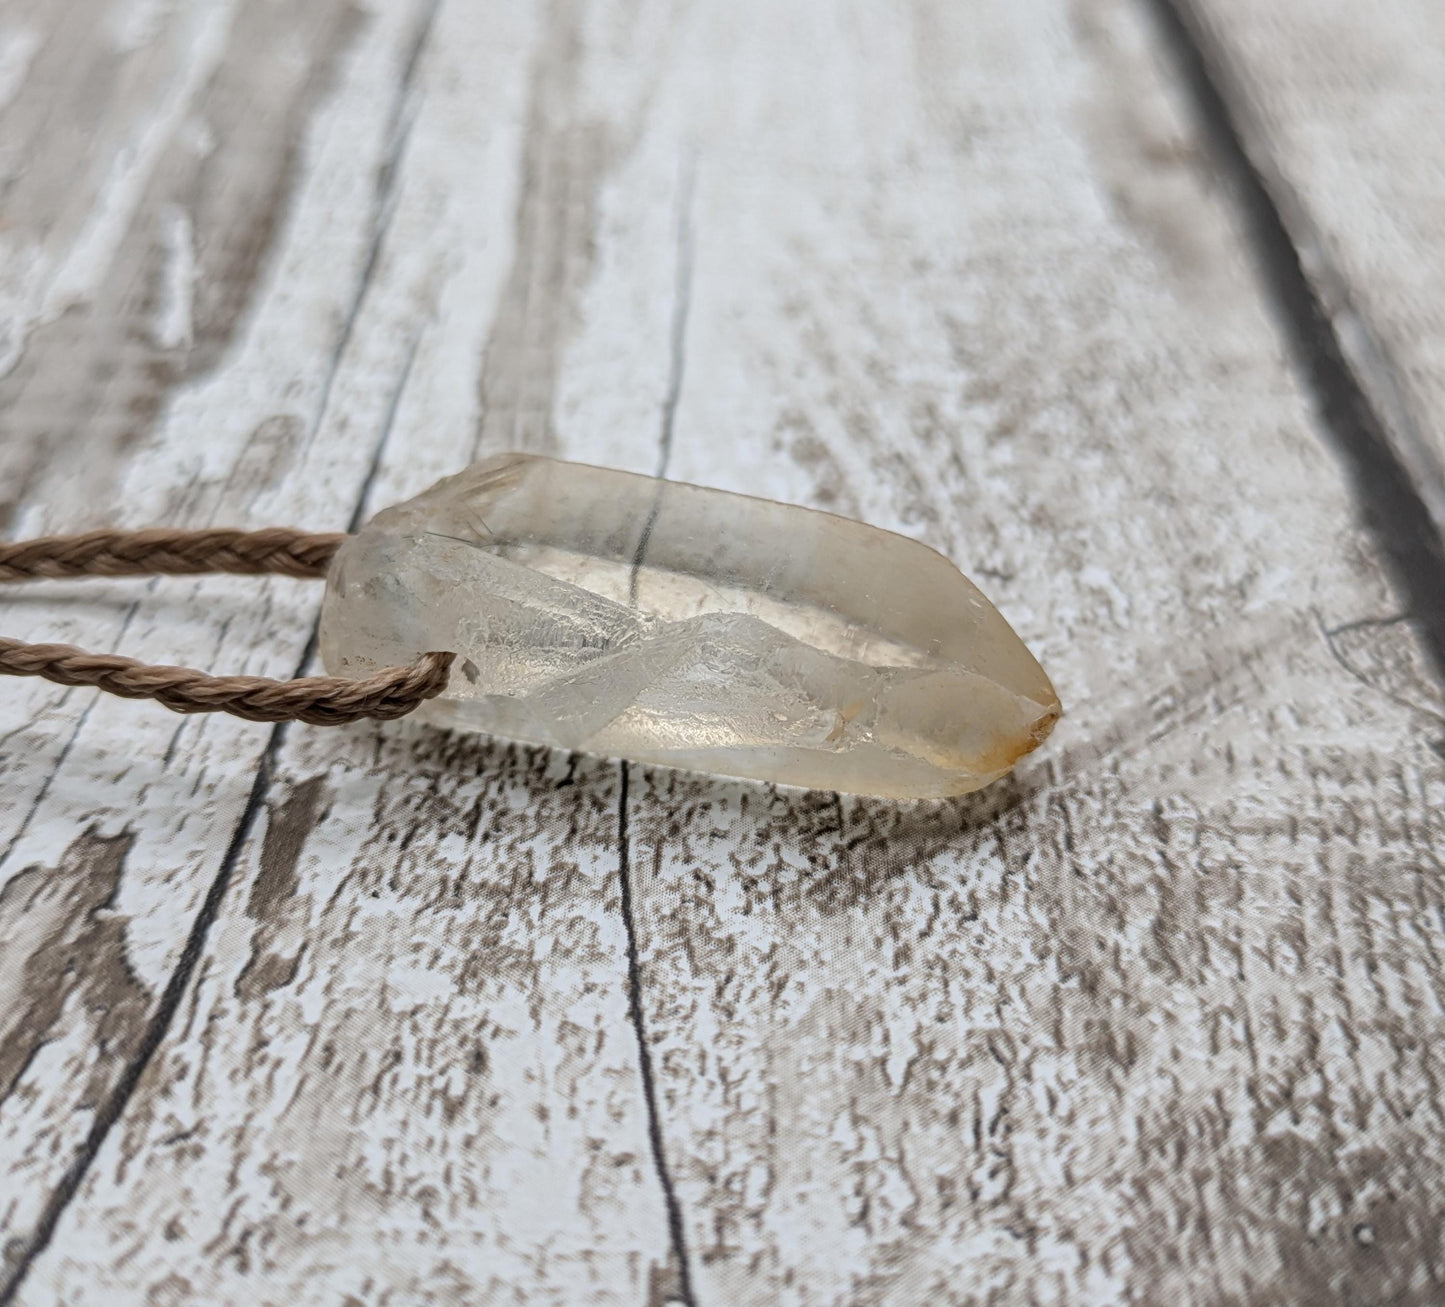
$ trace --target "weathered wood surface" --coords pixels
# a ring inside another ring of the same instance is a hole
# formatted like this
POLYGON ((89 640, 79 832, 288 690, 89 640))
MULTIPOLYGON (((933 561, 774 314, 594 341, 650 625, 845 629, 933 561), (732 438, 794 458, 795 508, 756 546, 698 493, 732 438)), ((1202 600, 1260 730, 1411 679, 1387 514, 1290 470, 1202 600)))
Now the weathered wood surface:
MULTIPOLYGON (((0 14, 5 476, 13 535, 98 523, 295 521, 330 530, 492 449, 526 447, 829 507, 928 540, 978 578, 1050 668, 1070 716, 1014 780, 962 802, 900 806, 735 784, 393 727, 274 731, 15 682, 0 703, 0 1228, 15 1302, 801 1302, 1432 1301, 1445 1281, 1440 701, 1303 393, 1145 10, 1132 2, 592 4, 9 3, 0 14)), ((301 664, 318 599, 313 587, 214 581, 37 589, 6 604, 6 631, 285 676, 301 664)))
POLYGON ((1445 112, 1445 9, 1434 0, 1380 0, 1364 7, 1339 0, 1262 4, 1249 0, 1168 0, 1182 8, 1216 75, 1228 83, 1231 106, 1246 145, 1277 202, 1357 376, 1440 526, 1445 528, 1445 112))

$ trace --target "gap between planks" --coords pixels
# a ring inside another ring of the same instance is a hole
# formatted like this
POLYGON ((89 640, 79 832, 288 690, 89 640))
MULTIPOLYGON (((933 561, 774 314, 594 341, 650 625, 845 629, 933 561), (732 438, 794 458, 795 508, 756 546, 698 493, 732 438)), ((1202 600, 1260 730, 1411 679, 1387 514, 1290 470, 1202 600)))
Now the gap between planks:
MULTIPOLYGON (((1381 551, 1410 620, 1421 639, 1438 683, 1445 686, 1445 544, 1440 523, 1431 511, 1424 471, 1414 469, 1357 367, 1318 282, 1343 287, 1343 279, 1329 267, 1321 248, 1306 250, 1285 214, 1300 207, 1249 148, 1260 133, 1247 130, 1248 105, 1226 58, 1209 36, 1192 0, 1141 0, 1155 14, 1163 45, 1191 99, 1197 123, 1230 188, 1267 302, 1271 305, 1299 377, 1316 410, 1321 434, 1344 466, 1349 488, 1360 509, 1363 524, 1381 551), (1307 265, 1321 270, 1317 281, 1306 272, 1307 265)), ((1352 330, 1366 333, 1366 350, 1386 386, 1398 392, 1395 361, 1353 313, 1352 330)))

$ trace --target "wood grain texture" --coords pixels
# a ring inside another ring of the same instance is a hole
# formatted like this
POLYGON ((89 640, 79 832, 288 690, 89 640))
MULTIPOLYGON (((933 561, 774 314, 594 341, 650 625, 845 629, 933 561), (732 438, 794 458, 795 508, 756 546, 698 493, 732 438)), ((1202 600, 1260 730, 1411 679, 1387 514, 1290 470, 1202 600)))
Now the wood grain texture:
POLYGON ((1182 0, 1181 5, 1209 63, 1228 91, 1246 146, 1277 202, 1354 371, 1441 530, 1445 529, 1445 235, 1445 127, 1439 102, 1445 79, 1445 11, 1431 0, 1387 0, 1364 8, 1335 0, 1297 0, 1260 6, 1245 0, 1182 0))
MULTIPOLYGON (((5 379, 4 452, 17 532, 109 522, 264 522, 275 514, 344 526, 367 456, 338 444, 317 451, 307 473, 287 480, 263 433, 289 401, 299 426, 320 396, 332 342, 314 323, 337 317, 346 291, 338 285, 310 303, 311 319, 256 296, 257 257, 215 266, 216 280, 202 295, 193 276, 172 279, 180 304, 197 324, 203 300, 245 306, 257 335, 228 339, 235 363, 224 377, 199 371, 189 386, 151 348, 166 270, 145 255, 170 216, 189 215, 192 254, 251 243, 257 219, 246 203, 215 199, 213 189, 263 187, 278 205, 295 184, 288 133, 276 136, 275 154, 230 156, 219 140, 253 100, 275 90, 294 119, 334 73, 344 39, 338 23, 305 26, 314 44, 292 43, 288 75, 273 87, 270 64, 248 65, 244 45, 229 46, 225 7, 197 5, 139 45, 116 6, 68 6, 62 15, 41 6, 8 30, 34 33, 31 66, 4 108, 3 139, 48 146, 16 153, 6 199, 7 338, 16 351, 5 379), (203 172, 184 209, 158 183, 200 154, 225 160, 221 174, 203 172), (119 101, 113 115, 89 101, 110 86, 119 101), (230 113, 209 92, 231 85, 230 113), (330 480, 349 477, 352 495, 330 480)), ((0 1116, 0 1208, 8 1259, 20 1253, 45 1204, 137 1050, 246 802, 265 738, 251 728, 183 721, 56 687, 10 683, 5 697, 3 810, 6 888, 4 1040, 16 1059, 0 1116), (88 947, 97 937, 117 941, 108 951, 88 947)), ((312 605, 299 586, 208 582, 152 588, 141 583, 28 590, 8 607, 12 632, 157 659, 290 676, 305 646, 312 605)), ((312 239, 355 267, 365 232, 321 227, 313 205, 312 239)))
MULTIPOLYGON (((99 20, 60 30, 37 4, 0 35, 25 57, 4 112, 59 115, 96 142, 88 170, 13 169, 38 217, 4 231, 39 267, 68 267, 85 333, 55 336, 39 290, 5 319, 15 334, 16 527, 289 519, 328 530, 497 448, 529 448, 827 507, 926 539, 975 575, 1044 660, 1069 710, 1051 746, 1009 781, 960 802, 895 805, 737 784, 439 734, 406 723, 329 732, 176 721, 143 707, 18 686, 3 701, 7 856, 0 870, 0 1220, 20 1302, 662 1302, 743 1303, 1432 1301, 1445 1278, 1441 701, 1292 374, 1235 227, 1140 8, 1126 0, 985 4, 553 2, 549 5, 418 4, 132 7, 125 41, 99 20), (54 417, 39 382, 65 355, 108 377, 66 423, 94 481, 81 493, 41 438, 54 417), (101 184, 155 132, 237 153, 196 180, 156 146, 118 199, 101 184), (256 134, 207 85, 271 86, 279 43, 301 52, 256 134), (233 185, 239 167, 273 200, 264 221, 186 188, 233 185), (112 81, 36 82, 56 41, 112 81), (139 273, 142 235, 159 242, 146 296, 108 288, 139 273), (90 214, 110 223, 106 257, 75 254, 90 214), (145 376, 153 390, 124 439, 117 408, 145 376), (252 254, 219 259, 235 221, 262 233, 252 254), (164 372, 134 342, 148 330, 177 343, 164 372), (199 343, 202 299, 227 326, 209 354, 199 343)), ((213 582, 40 594, 6 607, 11 630, 284 675, 300 661, 318 596, 301 586, 213 582)))
MULTIPOLYGON (((277 1091, 277 1156, 252 1149, 255 1118, 242 1094, 231 1119, 202 1108, 205 1141, 173 1124, 146 1163, 226 1157, 209 1130, 251 1159, 259 1207, 210 1201, 210 1176, 165 1197, 162 1218, 140 1209, 114 1227, 121 1238, 159 1238, 167 1266, 145 1263, 129 1285, 139 1296, 253 1299, 225 1279, 266 1261, 279 1238, 302 1296, 427 1292, 455 1298, 455 1279, 476 1280, 476 1249, 433 1251, 424 1232, 450 1228, 456 1211, 511 1212, 512 1236, 484 1247, 485 1282, 549 1282, 627 1302, 669 1277, 667 1229, 651 1171, 615 905, 587 888, 615 873, 615 771, 584 787, 596 814, 584 823, 564 761, 544 789, 558 789, 560 820, 531 798, 547 760, 516 770, 428 746, 433 778, 408 797, 394 785, 410 761, 375 767, 373 738, 357 737, 353 783, 287 782, 277 734, 102 702, 12 695, 6 796, 14 838, 5 893, 7 1079, 3 1224, 10 1263, 23 1267, 74 1162, 100 1143, 94 1127, 160 1031, 215 1033, 227 1023, 197 1014, 211 954, 170 1014, 171 989, 220 890, 237 879, 241 953, 221 992, 250 1009, 280 990, 289 1031, 258 1028, 246 1082, 277 1091), (389 854, 425 828, 423 863, 440 871, 441 807, 406 816, 442 778, 460 844, 486 844, 488 803, 528 860, 487 861, 504 879, 471 887, 465 861, 375 934, 344 905, 390 897, 400 885, 389 854), (413 1037, 438 1048, 434 1133, 413 1110, 411 1070, 388 1096, 430 1139, 406 1180, 354 1124, 402 1062, 420 1072, 413 1037), (439 911, 451 925, 457 984, 473 976, 480 1000, 436 1026, 442 972, 412 919, 439 911), (339 881, 310 910, 297 890, 302 844, 335 812, 345 855, 324 860, 339 881), (290 1000, 320 948, 325 916, 342 948, 315 995, 336 1021, 332 1031, 290 1000), (561 938, 552 961, 534 925, 541 904, 526 886, 543 871, 559 906, 545 917, 561 938), (340 1201, 356 1163, 337 1144, 361 1142, 378 1184, 340 1201), (607 850, 563 893, 564 845, 607 850), (357 1258, 361 1233, 342 1213, 382 1218, 376 1259, 357 1258), (383 1009, 352 940, 387 959, 383 1009), (185 1240, 212 1281, 197 1279, 174 1245, 185 1240), (506 983, 508 949, 517 953, 523 984, 506 983), (365 862, 388 888, 355 880, 365 862), (453 1169, 452 1150, 464 1150, 476 1169, 453 1169), (535 847, 507 813, 541 832, 535 847), (396 1042, 383 1035, 384 1012, 396 1017, 396 1042), (512 899, 527 919, 505 926, 512 899), (538 1003, 571 986, 568 1004, 538 1003), (426 1029, 405 1031, 414 1008, 426 1029), (400 805, 388 821, 382 791, 400 805)), ((126 521, 348 523, 381 460, 425 482, 471 457, 485 331, 506 280, 522 173, 516 163, 535 32, 523 13, 479 27, 420 3, 360 10, 251 6, 153 11, 141 50, 209 20, 217 68, 246 90, 221 99, 192 70, 204 51, 181 50, 189 100, 160 125, 138 113, 137 137, 166 128, 224 161, 204 178, 244 201, 212 206, 227 224, 258 222, 261 244, 241 267, 208 268, 206 253, 249 236, 201 225, 196 197, 186 239, 154 270, 153 295, 105 295, 105 284, 141 275, 123 239, 64 321, 86 311, 104 322, 85 347, 31 330, 10 384, 95 357, 97 430, 75 430, 71 446, 111 456, 126 521), (114 439, 112 379, 160 318, 193 326, 174 369, 139 368, 154 391, 133 441, 114 439), (231 338, 211 363, 196 358, 206 301, 238 305, 231 338), (253 101, 275 95, 278 70, 310 96, 253 136, 253 101), (415 79, 427 52, 442 48, 437 87, 424 98, 415 79), (259 220, 245 209, 263 183, 274 201, 259 220)), ((296 671, 315 619, 316 587, 211 583, 138 590, 59 590, 49 605, 28 596, 10 612, 49 637, 96 636, 97 610, 129 653, 283 676, 296 671)), ((14 448, 50 461, 45 402, 24 389, 9 407, 14 448)), ((74 493, 64 460, 43 465, 17 514, 25 527, 74 493)), ((136 246, 178 226, 151 178, 125 221, 136 246)), ((119 1268, 56 1288, 34 1279, 24 1293, 73 1301, 128 1292, 119 1268)), ((113 41, 97 21, 49 41, 113 41)), ((311 742, 330 768, 347 742, 332 734, 311 742)), ((131 1113, 102 1138, 144 1140, 131 1113)), ((171 141, 152 164, 162 174, 177 150, 171 141)), ((221 948, 235 930, 227 916, 213 935, 221 948)), ((383 472, 378 491, 396 494, 396 472, 383 472)), ((205 1052, 185 1069, 206 1075, 205 1052)), ((217 1055, 240 1049, 224 1034, 217 1055)))

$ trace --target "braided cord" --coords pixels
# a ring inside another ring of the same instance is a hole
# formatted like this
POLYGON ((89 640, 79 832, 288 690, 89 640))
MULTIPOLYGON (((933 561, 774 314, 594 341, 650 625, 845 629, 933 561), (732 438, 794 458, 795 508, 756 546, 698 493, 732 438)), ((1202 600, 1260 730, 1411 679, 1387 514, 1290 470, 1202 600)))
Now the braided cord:
POLYGON ((278 574, 301 578, 322 578, 339 545, 347 538, 344 534, 313 534, 287 528, 272 528, 249 532, 231 529, 185 530, 154 528, 135 531, 99 530, 77 535, 47 537, 13 543, 0 543, 0 581, 97 576, 111 577, 162 574, 180 575, 218 573, 251 575, 278 574))
MULTIPOLYGON (((182 667, 146 664, 119 655, 99 654, 60 644, 28 644, 0 636, 0 675, 36 676, 67 686, 92 686, 125 698, 150 698, 179 713, 223 712, 254 721, 276 722, 298 720, 317 725, 341 725, 364 719, 393 719, 407 714, 446 689, 454 653, 429 651, 409 666, 386 668, 367 678, 309 677, 285 681, 249 676, 215 676, 182 667)), ((0 581, 156 574, 189 575, 219 572, 248 575, 277 574, 303 578, 321 578, 346 535, 307 533, 291 529, 182 531, 163 528, 129 532, 105 530, 0 545, 0 581)))

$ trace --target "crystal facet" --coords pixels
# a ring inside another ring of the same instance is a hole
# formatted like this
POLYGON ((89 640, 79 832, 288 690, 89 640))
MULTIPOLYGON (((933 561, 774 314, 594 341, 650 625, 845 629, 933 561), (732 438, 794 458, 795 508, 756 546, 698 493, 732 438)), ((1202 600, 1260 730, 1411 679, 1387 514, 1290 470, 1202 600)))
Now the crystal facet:
POLYGON ((321 629, 321 654, 331 674, 360 677, 436 649, 457 652, 449 688, 418 713, 431 721, 527 742, 751 779, 897 798, 939 797, 969 792, 1001 776, 1048 735, 1061 709, 1048 677, 999 613, 945 558, 918 542, 827 513, 675 482, 528 455, 490 457, 378 516, 340 549, 329 575, 321 629))

